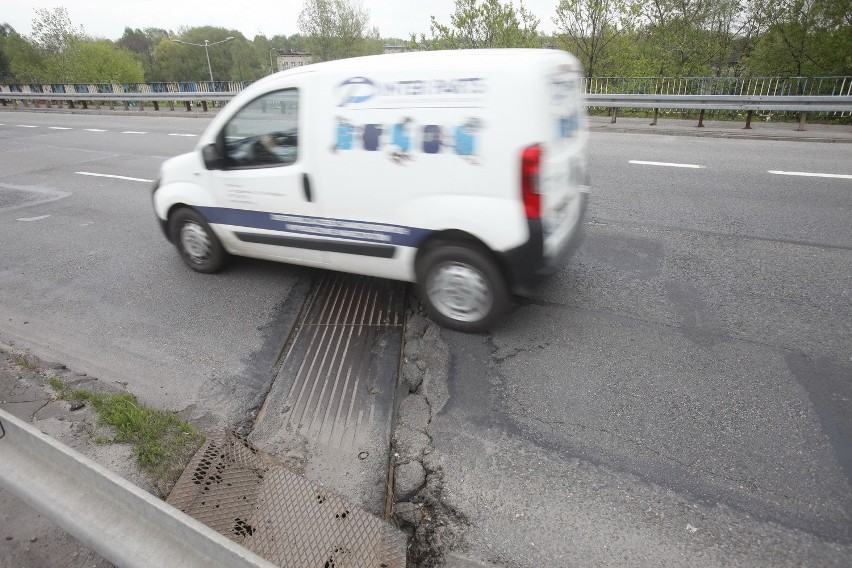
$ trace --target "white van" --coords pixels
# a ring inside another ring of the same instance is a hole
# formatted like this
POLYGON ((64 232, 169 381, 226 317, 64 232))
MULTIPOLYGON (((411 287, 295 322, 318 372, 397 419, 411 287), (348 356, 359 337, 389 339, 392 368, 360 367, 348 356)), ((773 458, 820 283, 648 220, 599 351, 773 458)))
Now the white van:
POLYGON ((200 272, 217 272, 229 254, 259 258, 413 282, 432 319, 445 326, 466 331, 487 330, 508 306, 511 292, 522 292, 559 265, 582 222, 585 200, 587 130, 582 97, 581 69, 576 59, 563 51, 518 49, 404 53, 333 61, 277 73, 258 81, 234 98, 212 121, 193 152, 165 161, 153 193, 154 208, 166 235, 189 267, 200 272))

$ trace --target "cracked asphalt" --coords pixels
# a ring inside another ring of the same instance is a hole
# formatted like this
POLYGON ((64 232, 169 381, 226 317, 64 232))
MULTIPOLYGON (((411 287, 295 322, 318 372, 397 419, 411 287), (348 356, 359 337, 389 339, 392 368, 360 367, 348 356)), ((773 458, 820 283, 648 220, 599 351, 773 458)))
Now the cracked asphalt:
POLYGON ((449 565, 546 566, 848 566, 852 561, 852 302, 852 235, 847 224, 852 210, 848 181, 792 181, 763 175, 785 156, 785 168, 842 173, 850 153, 845 145, 814 145, 790 142, 722 140, 600 133, 592 138, 592 194, 585 239, 572 261, 528 298, 518 298, 513 312, 490 335, 474 336, 443 330, 440 339, 449 351, 447 403, 434 412, 428 430, 433 445, 429 468, 442 473, 441 502, 459 517, 459 541, 447 547, 449 565), (621 165, 628 156, 704 165, 707 172, 631 168, 621 165))

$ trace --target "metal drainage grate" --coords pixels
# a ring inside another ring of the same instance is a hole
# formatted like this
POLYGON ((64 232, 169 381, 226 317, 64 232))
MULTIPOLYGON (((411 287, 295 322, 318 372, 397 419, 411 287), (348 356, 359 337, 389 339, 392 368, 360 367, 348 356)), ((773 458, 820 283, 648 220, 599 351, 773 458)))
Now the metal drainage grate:
POLYGON ((289 568, 403 568, 406 563, 406 538, 398 529, 287 469, 243 440, 232 435, 214 434, 195 455, 176 484, 167 501, 172 505, 277 565, 289 568))
POLYGON ((405 285, 397 282, 329 271, 321 276, 306 299, 283 354, 282 366, 259 413, 249 438, 252 443, 278 455, 299 455, 300 472, 312 480, 330 487, 365 509, 378 514, 385 508, 393 402, 396 389, 404 312, 405 285))

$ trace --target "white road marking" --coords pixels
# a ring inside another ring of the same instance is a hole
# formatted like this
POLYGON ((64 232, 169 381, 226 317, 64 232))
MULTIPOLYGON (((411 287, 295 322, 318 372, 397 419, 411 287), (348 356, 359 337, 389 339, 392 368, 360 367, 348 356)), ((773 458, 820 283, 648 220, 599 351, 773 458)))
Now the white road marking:
POLYGON ((852 175, 840 174, 817 173, 807 172, 778 171, 769 170, 767 172, 771 174, 782 175, 796 176, 813 177, 836 178, 841 179, 852 179, 852 175))
POLYGON ((150 183, 154 181, 150 179, 139 178, 117 175, 78 171, 77 174, 89 176, 111 178, 150 183))
POLYGON ((702 165, 688 164, 675 163, 659 162, 649 161, 629 160, 629 163, 633 164, 644 165, 660 166, 669 167, 690 168, 695 169, 702 169, 706 167, 702 165))
POLYGON ((61 130, 70 130, 73 128, 67 127, 58 127, 52 126, 47 128, 50 128, 48 129, 61 130))
POLYGON ((18 127, 25 128, 37 128, 37 126, 35 125, 31 125, 19 124, 18 127))
POLYGON ((198 135, 194 134, 184 134, 176 133, 172 133, 168 135, 171 136, 190 137, 195 137, 198 135))
POLYGON ((137 131, 125 131, 121 133, 124 134, 138 134, 143 135, 141 134, 146 134, 149 132, 137 131))
POLYGON ((17 221, 25 222, 29 222, 41 220, 45 219, 50 217, 52 215, 43 215, 41 216, 32 217, 26 218, 18 218, 17 221))
POLYGON ((106 130, 102 129, 86 128, 88 129, 84 129, 84 130, 92 132, 106 132, 106 130))

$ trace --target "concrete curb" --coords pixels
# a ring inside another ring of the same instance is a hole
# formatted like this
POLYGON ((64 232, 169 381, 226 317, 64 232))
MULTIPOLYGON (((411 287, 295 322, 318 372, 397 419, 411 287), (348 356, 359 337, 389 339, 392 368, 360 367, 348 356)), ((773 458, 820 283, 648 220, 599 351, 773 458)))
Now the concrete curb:
POLYGON ((797 131, 793 123, 774 123, 770 124, 755 122, 749 130, 743 128, 742 123, 734 122, 706 121, 704 127, 699 128, 695 120, 689 119, 660 119, 660 124, 653 126, 648 124, 649 118, 619 118, 617 123, 612 124, 609 117, 591 116, 589 120, 589 130, 593 132, 603 132, 637 134, 650 134, 670 136, 683 136, 715 138, 769 140, 801 142, 852 143, 852 127, 845 125, 834 125, 814 124, 804 131, 797 131))

